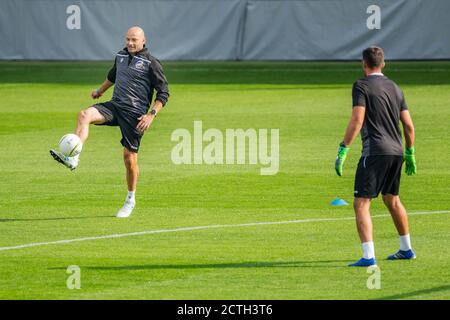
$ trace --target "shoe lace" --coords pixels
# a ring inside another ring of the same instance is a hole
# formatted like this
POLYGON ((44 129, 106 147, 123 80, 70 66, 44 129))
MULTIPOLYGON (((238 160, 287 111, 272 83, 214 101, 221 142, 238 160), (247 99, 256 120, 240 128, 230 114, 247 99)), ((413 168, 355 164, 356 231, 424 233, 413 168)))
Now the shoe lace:
POLYGON ((125 208, 128 209, 133 209, 135 204, 133 202, 129 201, 125 201, 124 205, 123 206, 124 210, 125 208))

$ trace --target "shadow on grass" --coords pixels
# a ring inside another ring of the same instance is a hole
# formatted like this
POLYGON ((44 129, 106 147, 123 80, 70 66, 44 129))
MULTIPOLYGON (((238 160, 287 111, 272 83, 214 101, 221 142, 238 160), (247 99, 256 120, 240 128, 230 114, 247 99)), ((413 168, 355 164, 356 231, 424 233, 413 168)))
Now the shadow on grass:
MULTIPOLYGON (((131 271, 148 270, 171 269, 223 269, 246 268, 347 268, 347 264, 349 260, 321 260, 317 261, 303 261, 281 262, 256 262, 252 261, 248 262, 232 263, 195 264, 150 264, 140 265, 118 266, 113 266, 109 267, 103 266, 91 266, 81 267, 82 269, 104 271, 131 271)), ((61 269, 65 269, 68 267, 57 267, 53 268, 49 268, 50 270, 61 269)))
MULTIPOLYGON (((379 298, 373 299, 376 300, 389 300, 404 299, 411 298, 417 296, 429 294, 439 292, 446 291, 450 291, 450 286, 450 285, 444 285, 446 286, 442 286, 431 288, 425 289, 409 292, 395 295, 387 296, 379 298)), ((450 292, 449 293, 449 298, 450 296, 450 292)))
POLYGON ((114 215, 105 215, 103 216, 93 216, 73 217, 59 217, 39 218, 0 218, 0 222, 16 222, 41 221, 47 221, 68 220, 77 220, 82 219, 103 218, 111 218, 116 216, 114 215))

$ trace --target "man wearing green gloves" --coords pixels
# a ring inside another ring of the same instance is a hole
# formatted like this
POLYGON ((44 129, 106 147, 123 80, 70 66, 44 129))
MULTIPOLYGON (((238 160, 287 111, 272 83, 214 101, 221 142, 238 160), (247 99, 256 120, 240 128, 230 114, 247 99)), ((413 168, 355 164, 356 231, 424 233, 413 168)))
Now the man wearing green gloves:
POLYGON ((355 82, 352 89, 353 106, 352 115, 345 133, 344 140, 340 143, 335 164, 336 174, 342 176, 344 162, 349 151, 349 147, 360 131, 363 145, 362 153, 355 176, 354 206, 357 228, 362 245, 363 253, 363 258, 349 265, 365 267, 376 265, 372 222, 369 210, 372 199, 377 197, 381 191, 385 205, 389 210, 400 237, 400 251, 388 257, 389 260, 412 259, 416 257, 411 245, 407 212, 400 201, 399 194, 400 180, 402 164, 405 160, 405 171, 408 176, 416 173, 416 164, 414 152, 414 126, 401 89, 391 80, 382 74, 382 70, 385 66, 383 49, 376 47, 369 47, 363 51, 363 68, 365 77, 355 82), (406 145, 406 151, 404 152, 399 122, 402 122, 406 145))

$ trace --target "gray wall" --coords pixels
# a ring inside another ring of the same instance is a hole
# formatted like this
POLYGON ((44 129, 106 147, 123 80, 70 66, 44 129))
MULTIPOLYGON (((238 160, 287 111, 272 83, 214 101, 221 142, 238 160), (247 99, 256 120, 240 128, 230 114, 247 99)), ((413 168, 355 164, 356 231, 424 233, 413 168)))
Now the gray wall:
POLYGON ((450 0, 300 0, 296 1, 268 0, 116 0, 0 0, 0 59, 110 60, 118 50, 124 46, 124 35, 129 26, 140 25, 145 30, 152 53, 162 60, 248 60, 273 59, 278 60, 359 59, 363 48, 375 44, 384 47, 388 59, 450 59, 450 0))

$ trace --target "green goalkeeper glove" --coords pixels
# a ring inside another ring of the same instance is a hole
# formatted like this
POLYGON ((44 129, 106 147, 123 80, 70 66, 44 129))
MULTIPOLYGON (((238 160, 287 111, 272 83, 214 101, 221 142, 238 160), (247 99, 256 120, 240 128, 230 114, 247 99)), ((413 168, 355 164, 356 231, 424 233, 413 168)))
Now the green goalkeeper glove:
POLYGON ((350 148, 346 147, 344 143, 345 142, 341 142, 339 146, 337 155, 335 163, 335 169, 338 176, 342 176, 343 169, 343 165, 347 156, 348 151, 349 153, 350 148))
POLYGON ((407 147, 404 154, 405 166, 405 173, 410 176, 411 175, 416 174, 417 169, 415 157, 415 151, 414 147, 407 147))

